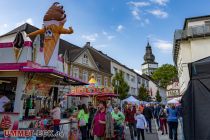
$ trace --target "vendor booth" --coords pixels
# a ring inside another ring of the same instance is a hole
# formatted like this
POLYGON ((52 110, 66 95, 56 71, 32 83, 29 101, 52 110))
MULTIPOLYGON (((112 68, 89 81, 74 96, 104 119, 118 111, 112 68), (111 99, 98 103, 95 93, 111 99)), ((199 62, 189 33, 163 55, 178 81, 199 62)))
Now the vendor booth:
POLYGON ((122 105, 124 102, 130 103, 134 105, 140 105, 141 102, 134 97, 132 96, 131 96, 127 98, 122 101, 122 105))
POLYGON ((66 96, 77 97, 79 97, 80 98, 80 102, 83 103, 88 104, 86 103, 91 102, 95 105, 97 102, 98 101, 104 100, 104 101, 108 100, 112 100, 112 98, 117 98, 118 96, 118 95, 114 93, 113 87, 110 87, 98 86, 96 79, 95 81, 95 77, 92 73, 91 78, 89 81, 89 85, 83 86, 79 86, 72 88, 70 93, 66 96))
POLYGON ((0 37, 0 90, 0 129, 6 130, 11 129, 23 128, 23 127, 27 128, 31 122, 41 119, 49 117, 49 111, 55 104, 59 103, 59 86, 63 87, 71 85, 86 85, 87 83, 69 76, 68 69, 66 62, 64 61, 65 57, 58 54, 60 34, 69 34, 73 33, 73 28, 66 29, 63 27, 66 20, 66 16, 62 6, 58 3, 54 3, 44 17, 43 29, 38 30, 28 34, 24 31, 16 32, 12 31, 0 37), (58 13, 56 11, 56 10, 64 12, 58 13), (48 12, 53 10, 55 12, 48 12), (56 15, 52 13, 57 13, 56 15))
POLYGON ((210 106, 210 57, 203 59, 189 64, 188 67, 189 69, 190 81, 187 89, 183 96, 182 100, 183 110, 183 118, 184 130, 185 140, 209 140, 210 138, 209 128, 210 124, 210 118, 209 120, 210 112, 209 110, 210 106))

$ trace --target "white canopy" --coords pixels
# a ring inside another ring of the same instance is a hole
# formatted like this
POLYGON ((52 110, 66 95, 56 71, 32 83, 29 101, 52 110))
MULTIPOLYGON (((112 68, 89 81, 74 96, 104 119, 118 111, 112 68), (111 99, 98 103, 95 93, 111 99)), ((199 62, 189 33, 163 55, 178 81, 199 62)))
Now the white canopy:
POLYGON ((126 102, 134 104, 138 104, 139 106, 140 102, 140 101, 135 98, 136 97, 131 96, 127 98, 123 100, 122 99, 122 103, 126 102))
POLYGON ((174 99, 169 100, 167 103, 170 104, 178 104, 180 102, 178 100, 174 98, 174 99))

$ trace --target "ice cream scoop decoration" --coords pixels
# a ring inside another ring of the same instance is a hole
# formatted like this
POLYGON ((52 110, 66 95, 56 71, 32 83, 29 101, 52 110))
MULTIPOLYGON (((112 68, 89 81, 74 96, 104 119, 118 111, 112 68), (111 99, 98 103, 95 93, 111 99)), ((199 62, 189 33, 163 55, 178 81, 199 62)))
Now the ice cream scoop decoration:
POLYGON ((30 36, 34 36, 40 34, 44 34, 44 48, 43 46, 44 55, 45 65, 49 65, 48 64, 53 54, 56 47, 58 47, 58 43, 60 36, 60 34, 72 34, 73 32, 73 30, 70 26, 68 30, 63 27, 66 21, 66 15, 64 9, 63 11, 63 6, 62 6, 57 2, 55 2, 48 10, 45 15, 43 21, 44 21, 43 28, 27 35, 30 36))

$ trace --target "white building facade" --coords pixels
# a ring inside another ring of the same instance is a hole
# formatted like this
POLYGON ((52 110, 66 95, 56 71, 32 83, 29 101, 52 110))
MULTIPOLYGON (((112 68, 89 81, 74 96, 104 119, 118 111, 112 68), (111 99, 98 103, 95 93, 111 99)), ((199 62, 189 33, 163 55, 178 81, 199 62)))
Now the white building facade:
POLYGON ((128 84, 129 85, 130 89, 128 93, 129 95, 133 95, 137 96, 138 94, 138 86, 137 88, 138 81, 136 72, 119 63, 116 61, 111 61, 111 73, 113 74, 112 78, 113 80, 113 78, 117 72, 118 72, 122 71, 124 74, 124 78, 125 80, 128 84))
POLYGON ((167 91, 166 92, 167 96, 167 100, 168 100, 182 96, 180 95, 179 82, 173 82, 173 83, 167 86, 167 91))
POLYGON ((210 15, 206 16, 204 16, 189 18, 185 19, 185 21, 184 26, 182 30, 176 30, 174 36, 174 41, 173 52, 174 62, 177 67, 178 71, 179 82, 180 90, 180 94, 183 94, 187 88, 189 80, 190 80, 188 66, 187 64, 204 58, 210 56, 210 15))

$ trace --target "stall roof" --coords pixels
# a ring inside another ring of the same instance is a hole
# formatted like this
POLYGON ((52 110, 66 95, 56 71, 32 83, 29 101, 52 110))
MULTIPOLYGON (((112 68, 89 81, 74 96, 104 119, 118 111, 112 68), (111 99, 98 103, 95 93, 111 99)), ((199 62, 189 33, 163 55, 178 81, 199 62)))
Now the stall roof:
POLYGON ((88 83, 80 80, 81 79, 73 78, 73 77, 66 74, 62 72, 60 72, 55 69, 51 67, 42 67, 37 64, 36 64, 33 62, 27 61, 29 62, 23 63, 7 63, 9 64, 5 63, 0 65, 0 71, 15 71, 26 72, 43 73, 47 73, 52 74, 57 77, 61 79, 67 78, 66 79, 68 83, 68 84, 73 85, 88 85, 88 83))

